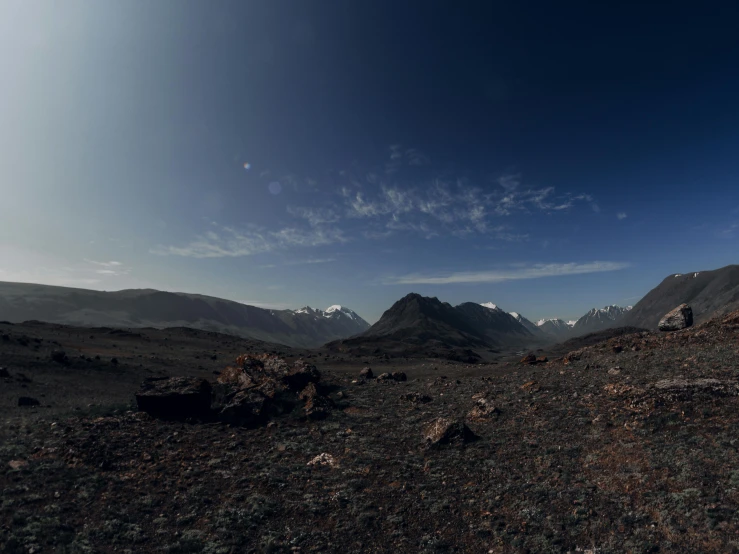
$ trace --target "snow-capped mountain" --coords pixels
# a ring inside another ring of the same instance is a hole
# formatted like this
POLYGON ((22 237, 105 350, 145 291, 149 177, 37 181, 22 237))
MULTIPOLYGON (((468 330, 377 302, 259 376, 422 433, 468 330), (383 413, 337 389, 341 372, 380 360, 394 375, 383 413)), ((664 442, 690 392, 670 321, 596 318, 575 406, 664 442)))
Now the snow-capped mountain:
POLYGON ((520 314, 516 312, 510 312, 509 314, 520 323, 530 332, 535 336, 539 336, 542 334, 542 330, 535 324, 520 314))
POLYGON ((487 308, 495 310, 500 310, 500 308, 495 304, 491 302, 487 302, 485 303, 481 303, 480 305, 487 308))
POLYGON ((321 341, 325 336, 330 338, 324 342, 338 338, 346 338, 363 332, 371 326, 354 311, 346 307, 339 305, 333 305, 324 310, 318 309, 314 309, 308 306, 292 311, 291 314, 305 325, 306 323, 316 330, 316 335, 321 337, 321 341))
POLYGON ((570 336, 572 332, 572 328, 564 320, 557 318, 551 318, 549 319, 541 319, 536 322, 536 324, 540 331, 553 338, 558 339, 562 339, 570 336))
POLYGON ((573 332, 580 335, 612 327, 616 327, 631 309, 631 306, 621 307, 615 305, 611 305, 600 309, 595 308, 591 310, 579 319, 577 321, 573 327, 573 332))
POLYGON ((332 305, 325 310, 324 315, 326 317, 347 317, 354 321, 366 323, 361 317, 352 310, 346 307, 339 305, 332 305))

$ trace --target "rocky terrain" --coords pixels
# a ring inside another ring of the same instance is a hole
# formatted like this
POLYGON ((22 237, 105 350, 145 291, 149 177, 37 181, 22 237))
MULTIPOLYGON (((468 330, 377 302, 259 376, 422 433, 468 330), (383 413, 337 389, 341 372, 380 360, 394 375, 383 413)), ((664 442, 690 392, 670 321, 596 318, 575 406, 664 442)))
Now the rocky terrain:
POLYGON ((333 340, 350 337, 366 330, 370 325, 350 309, 336 305, 324 311, 307 307, 297 310, 270 310, 210 296, 145 289, 136 289, 111 292, 24 283, 0 282, 0 318, 17 323, 29 320, 39 320, 48 322, 81 326, 103 326, 129 328, 153 327, 157 328, 188 327, 299 347, 316 347, 333 340))
POLYGON ((495 360, 482 365, 440 360, 331 357, 191 330, 118 332, 45 325, 0 325, 3 374, 0 461, 0 544, 3 552, 653 552, 731 552, 739 550, 739 451, 735 430, 739 420, 739 311, 675 332, 609 330, 564 352, 549 350, 517 361, 495 360), (204 377, 216 388, 220 381, 264 384, 263 372, 249 360, 284 360, 273 375, 287 384, 299 358, 316 367, 329 406, 321 419, 310 418, 304 403, 243 426, 201 416, 168 421, 136 410, 132 399, 144 377, 204 377), (18 406, 19 397, 37 398, 39 404, 18 406))

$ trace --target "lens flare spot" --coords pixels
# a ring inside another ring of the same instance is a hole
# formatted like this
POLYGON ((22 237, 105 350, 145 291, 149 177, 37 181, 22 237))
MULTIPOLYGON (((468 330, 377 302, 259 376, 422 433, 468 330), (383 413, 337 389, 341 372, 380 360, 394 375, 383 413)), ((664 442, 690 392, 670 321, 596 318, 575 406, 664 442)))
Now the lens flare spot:
POLYGON ((269 192, 274 195, 279 195, 282 189, 282 188, 280 183, 276 181, 272 181, 268 186, 269 192))
POLYGON ((243 164, 243 166, 245 170, 249 170, 251 168, 251 164, 247 162, 243 164))

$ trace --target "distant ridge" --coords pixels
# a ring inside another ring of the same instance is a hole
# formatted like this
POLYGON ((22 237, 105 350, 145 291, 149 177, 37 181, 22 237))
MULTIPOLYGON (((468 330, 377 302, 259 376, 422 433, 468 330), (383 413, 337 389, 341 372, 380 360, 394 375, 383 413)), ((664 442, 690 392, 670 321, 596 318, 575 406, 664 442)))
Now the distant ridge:
MULTIPOLYGON (((330 349, 348 352, 401 352, 431 355, 443 355, 447 357, 460 357, 459 352, 472 349, 493 348, 530 342, 535 337, 516 318, 493 305, 482 305, 470 302, 461 304, 455 307, 434 297, 425 297, 412 292, 394 303, 382 316, 380 320, 362 334, 352 338, 334 342, 327 345, 330 349)), ((460 356, 475 358, 469 353, 460 356)))
POLYGON ((620 307, 612 304, 601 309, 594 308, 576 321, 572 327, 573 334, 577 336, 595 332, 609 328, 619 326, 626 315, 632 308, 631 306, 625 307, 620 307))
POLYGON ((315 347, 332 340, 349 337, 362 332, 370 326, 367 322, 350 309, 335 304, 325 311, 306 308, 297 311, 264 309, 228 300, 197 294, 164 292, 151 289, 133 289, 111 292, 23 283, 0 282, 0 319, 15 322, 34 320, 73 325, 123 327, 188 327, 231 334, 247 338, 300 347, 315 347))

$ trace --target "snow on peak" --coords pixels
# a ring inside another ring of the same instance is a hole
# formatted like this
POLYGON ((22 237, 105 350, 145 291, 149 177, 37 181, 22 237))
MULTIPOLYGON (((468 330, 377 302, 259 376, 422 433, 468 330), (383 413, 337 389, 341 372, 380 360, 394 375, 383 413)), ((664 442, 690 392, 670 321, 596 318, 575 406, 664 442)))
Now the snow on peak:
POLYGON ((294 311, 294 313, 298 314, 299 313, 303 313, 307 314, 311 312, 313 310, 308 306, 307 306, 300 309, 294 311))
POLYGON ((485 303, 481 303, 480 305, 487 308, 495 310, 499 309, 497 305, 491 302, 487 302, 485 303))
POLYGON ((520 319, 522 317, 516 312, 510 312, 509 315, 510 315, 516 319, 520 319))
POLYGON ((324 315, 326 317, 332 317, 334 313, 343 315, 348 317, 353 320, 359 319, 358 315, 350 309, 339 305, 332 305, 325 310, 324 315))
POLYGON ((562 326, 568 325, 564 321, 558 318, 544 318, 546 319, 541 319, 537 321, 536 325, 540 327, 547 323, 551 323, 554 327, 558 328, 562 328, 562 326))
POLYGON ((574 327, 576 320, 570 320, 565 323, 570 327, 574 327))

